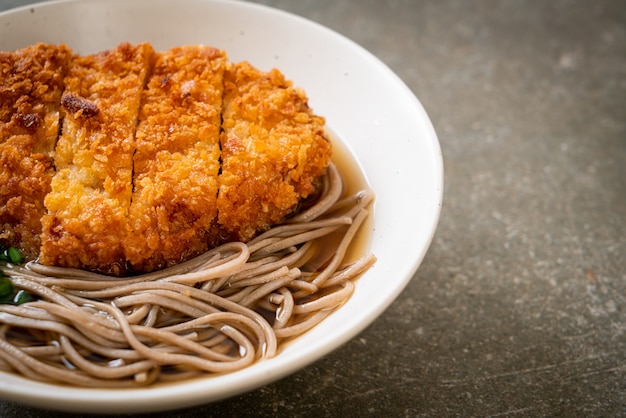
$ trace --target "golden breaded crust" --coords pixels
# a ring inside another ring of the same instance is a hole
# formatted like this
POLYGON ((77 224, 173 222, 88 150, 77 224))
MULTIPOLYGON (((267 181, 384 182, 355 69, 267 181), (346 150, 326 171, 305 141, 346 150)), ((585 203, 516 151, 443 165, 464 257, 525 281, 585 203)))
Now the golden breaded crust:
POLYGON ((3 204, 0 213, 0 241, 29 246, 28 257, 37 257, 42 264, 85 269, 112 275, 148 272, 184 261, 220 243, 233 240, 245 241, 291 214, 302 200, 314 192, 331 158, 332 148, 324 133, 324 119, 311 113, 305 93, 293 87, 278 70, 263 73, 247 63, 230 64, 223 51, 203 46, 180 47, 156 54, 148 43, 135 46, 124 43, 114 49, 89 56, 72 56, 68 48, 39 44, 30 48, 31 59, 25 50, 12 54, 0 53, 0 64, 3 76, 0 86, 0 198, 3 204), (62 122, 62 136, 56 142, 60 118, 62 122))
POLYGON ((40 246, 41 218, 45 211, 43 201, 50 188, 50 182, 53 172, 52 160, 44 154, 31 154, 33 149, 33 138, 28 135, 15 135, 0 144, 0 241, 5 247, 12 246, 18 246, 27 260, 36 259, 39 254, 40 246))
POLYGON ((35 143, 33 153, 43 153, 51 155, 58 136, 59 102, 64 85, 64 78, 71 56, 71 51, 64 45, 50 45, 40 43, 12 52, 0 52, 0 143, 12 135, 26 134, 33 137, 35 143))
POLYGON ((244 62, 232 66, 225 74, 224 109, 221 139, 222 155, 222 168, 218 200, 218 220, 224 239, 247 241, 257 233, 282 220, 296 208, 299 201, 312 193, 315 189, 317 180, 329 164, 333 148, 324 133, 324 119, 313 114, 307 103, 307 98, 302 90, 295 89, 276 68, 266 73, 259 70, 244 62))
POLYGON ((59 118, 59 104, 64 85, 63 81, 71 56, 71 51, 64 45, 47 45, 39 43, 13 52, 0 52, 0 242, 6 246, 18 245, 27 260, 35 259, 39 253, 40 247, 41 217, 45 213, 44 198, 50 189, 50 183, 53 172, 52 152, 58 136, 59 118))
POLYGON ((133 154, 135 149, 134 137, 141 94, 146 79, 153 50, 147 43, 133 46, 124 42, 116 48, 93 55, 77 57, 71 63, 68 75, 65 80, 66 88, 61 101, 65 112, 62 133, 55 150, 55 163, 57 171, 52 181, 52 189, 44 201, 49 213, 42 218, 43 233, 40 261, 45 264, 99 271, 117 276, 126 273, 125 258, 121 244, 128 231, 128 212, 132 189, 133 154))
POLYGON ((126 256, 135 272, 148 272, 184 261, 205 251, 217 243, 217 230, 214 225, 217 213, 216 202, 220 152, 219 147, 220 118, 223 87, 223 73, 226 62, 226 53, 213 48, 201 46, 187 46, 158 53, 147 88, 144 92, 136 136, 136 152, 134 158, 134 189, 130 213, 131 233, 124 242, 126 256))

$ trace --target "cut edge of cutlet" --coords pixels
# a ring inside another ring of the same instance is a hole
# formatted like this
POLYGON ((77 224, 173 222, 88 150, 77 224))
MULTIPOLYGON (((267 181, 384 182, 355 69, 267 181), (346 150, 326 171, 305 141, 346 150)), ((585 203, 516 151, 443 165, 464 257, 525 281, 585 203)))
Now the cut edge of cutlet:
POLYGON ((136 134, 136 151, 134 156, 133 195, 129 213, 131 232, 123 243, 126 257, 135 273, 148 272, 185 261, 206 251, 218 243, 216 199, 217 195, 220 152, 219 141, 221 122, 224 66, 228 63, 225 51, 202 45, 188 45, 156 53, 151 76, 142 94, 142 102, 136 134))
POLYGON ((44 199, 50 189, 51 179, 54 173, 53 152, 59 134, 60 114, 60 100, 64 87, 64 79, 72 54, 70 49, 64 44, 57 45, 39 43, 11 52, 0 52, 0 157, 0 242, 5 246, 18 246, 26 260, 34 260, 39 256, 41 241, 41 218, 45 213, 44 199))
POLYGON ((135 150, 135 133, 141 93, 144 89, 153 50, 151 45, 144 43, 133 45, 122 43, 115 48, 95 54, 75 57, 70 66, 61 103, 64 109, 62 132, 55 149, 56 172, 52 180, 50 193, 44 198, 48 213, 42 217, 42 242, 40 260, 42 264, 96 271, 110 275, 118 276, 127 274, 126 262, 121 243, 127 232, 127 218, 132 189, 132 157, 135 150))

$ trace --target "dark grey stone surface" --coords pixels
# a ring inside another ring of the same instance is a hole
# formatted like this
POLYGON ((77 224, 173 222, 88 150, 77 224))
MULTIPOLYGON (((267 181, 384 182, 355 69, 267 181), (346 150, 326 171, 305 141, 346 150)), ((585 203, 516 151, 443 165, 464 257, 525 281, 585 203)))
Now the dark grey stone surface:
MULTIPOLYGON (((622 0, 575 1, 454 0, 318 1, 267 0, 262 3, 299 14, 346 35, 382 59, 406 82, 425 106, 441 139, 446 175, 443 210, 437 235, 418 273, 393 305, 361 335, 320 361, 283 380, 238 397, 203 406, 154 415, 166 417, 261 416, 626 416, 626 3, 622 0)), ((59 417, 68 415, 0 401, 0 417, 59 417)), ((18 0, 0 0, 0 10, 26 3, 18 0)))

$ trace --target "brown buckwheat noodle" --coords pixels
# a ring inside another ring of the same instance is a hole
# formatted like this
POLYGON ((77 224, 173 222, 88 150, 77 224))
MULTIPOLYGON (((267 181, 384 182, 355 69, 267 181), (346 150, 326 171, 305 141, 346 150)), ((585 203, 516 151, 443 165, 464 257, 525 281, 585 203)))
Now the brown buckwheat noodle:
POLYGON ((370 267, 376 260, 370 253, 346 265, 343 261, 357 231, 367 216, 374 194, 368 189, 342 198, 343 182, 337 168, 331 164, 324 178, 323 192, 311 206, 245 244, 239 242, 227 243, 186 262, 167 269, 135 277, 119 279, 79 270, 46 266, 31 262, 22 267, 8 265, 0 267, 18 289, 24 289, 34 296, 34 301, 17 306, 0 304, 0 370, 19 374, 34 380, 94 387, 126 387, 186 379, 206 373, 225 373, 245 368, 261 358, 271 358, 279 352, 281 342, 305 333, 348 299, 354 290, 353 280, 370 267))

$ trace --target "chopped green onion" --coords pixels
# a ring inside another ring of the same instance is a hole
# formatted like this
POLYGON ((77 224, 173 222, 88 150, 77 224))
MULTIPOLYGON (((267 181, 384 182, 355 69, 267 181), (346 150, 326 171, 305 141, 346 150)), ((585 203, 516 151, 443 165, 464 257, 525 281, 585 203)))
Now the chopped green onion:
POLYGON ((23 257, 19 248, 15 247, 9 247, 7 251, 9 259, 10 259, 11 263, 16 264, 20 264, 24 262, 24 257, 23 257))
POLYGON ((31 295, 24 290, 19 290, 16 294, 13 299, 13 304, 14 302, 17 306, 18 305, 31 301, 32 299, 31 295))
POLYGON ((12 283, 10 279, 6 277, 2 277, 1 279, 0 277, 0 298, 3 298, 13 293, 13 287, 12 283))
MULTIPOLYGON (((33 300, 33 295, 22 289, 16 291, 10 278, 5 276, 3 271, 0 269, 0 303, 12 304, 19 305, 33 300)), ((0 261, 9 262, 13 264, 22 264, 25 260, 19 248, 14 246, 6 248, 0 243, 0 261)))

